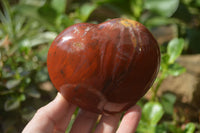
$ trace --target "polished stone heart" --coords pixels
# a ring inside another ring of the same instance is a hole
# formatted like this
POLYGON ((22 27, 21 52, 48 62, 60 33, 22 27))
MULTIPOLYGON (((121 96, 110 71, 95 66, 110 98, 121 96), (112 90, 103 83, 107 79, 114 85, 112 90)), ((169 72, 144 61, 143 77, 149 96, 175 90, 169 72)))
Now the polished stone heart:
POLYGON ((152 85, 158 73, 160 62, 160 53, 158 44, 150 32, 141 24, 135 21, 119 18, 117 19, 113 19, 100 24, 94 24, 82 23, 76 24, 66 29, 56 37, 51 46, 48 53, 47 65, 49 74, 52 82, 57 90, 70 102, 77 105, 82 108, 93 112, 110 114, 124 111, 137 102, 149 89, 152 85))

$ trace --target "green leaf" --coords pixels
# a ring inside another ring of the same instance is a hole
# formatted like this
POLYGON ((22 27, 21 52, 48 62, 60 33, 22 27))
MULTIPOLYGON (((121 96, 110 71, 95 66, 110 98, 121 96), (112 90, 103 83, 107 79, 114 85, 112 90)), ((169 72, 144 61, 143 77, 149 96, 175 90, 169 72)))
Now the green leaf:
POLYGON ((45 1, 46 0, 19 0, 19 3, 22 4, 27 4, 31 5, 38 6, 38 7, 44 5, 45 1))
POLYGON ((102 4, 111 3, 118 3, 123 1, 119 0, 91 0, 94 2, 98 4, 102 4))
POLYGON ((191 123, 188 123, 185 128, 184 133, 194 133, 195 131, 195 124, 191 123))
POLYGON ((196 0, 196 4, 199 8, 200 6, 200 0, 196 0))
POLYGON ((19 42, 19 48, 20 52, 24 52, 24 53, 28 54, 30 50, 30 47, 31 43, 29 39, 25 39, 19 42))
MULTIPOLYGON (((48 30, 52 31, 56 31, 54 23, 55 23, 57 15, 57 13, 50 5, 46 4, 42 7, 38 8, 37 6, 29 5, 21 5, 23 4, 15 6, 16 11, 20 14, 29 18, 32 18, 36 20, 41 24, 39 25, 45 26, 48 30)), ((29 23, 25 24, 27 25, 32 24, 29 26, 33 26, 33 24, 29 23)), ((29 31, 31 30, 28 31, 30 32, 33 30, 29 31)), ((25 33, 27 33, 26 31, 25 33)))
POLYGON ((73 19, 70 19, 67 15, 63 14, 62 14, 58 16, 56 20, 56 27, 57 25, 56 29, 60 32, 59 33, 65 29, 65 28, 70 26, 74 24, 75 23, 73 19))
POLYGON ((176 100, 176 96, 174 94, 170 93, 166 93, 162 95, 161 99, 161 103, 163 106, 163 110, 164 108, 165 112, 172 115, 173 111, 174 104, 176 100))
POLYGON ((52 24, 54 24, 57 17, 57 13, 55 9, 51 7, 51 5, 46 3, 45 5, 38 9, 38 11, 39 15, 47 21, 51 23, 52 24))
POLYGON ((184 45, 184 39, 180 38, 181 39, 176 38, 172 40, 171 40, 168 45, 167 50, 167 54, 169 55, 169 59, 168 63, 172 64, 172 63, 176 62, 175 61, 180 55, 183 49, 184 45))
POLYGON ((187 5, 181 2, 179 5, 178 9, 177 10, 173 15, 173 18, 175 18, 182 22, 186 23, 190 23, 192 18, 192 15, 189 8, 188 9, 189 5, 187 5))
POLYGON ((3 11, 0 11, 0 19, 2 22, 2 28, 4 31, 5 33, 6 31, 5 35, 6 33, 9 37, 9 41, 10 39, 11 41, 15 38, 15 34, 16 34, 14 30, 13 23, 14 12, 13 11, 11 8, 11 6, 10 6, 8 1, 6 0, 2 0, 0 3, 1 4, 2 4, 3 11))
POLYGON ((165 70, 168 66, 169 55, 167 54, 162 54, 161 57, 161 68, 164 69, 165 67, 165 70))
POLYGON ((200 44, 199 46, 200 42, 200 30, 196 28, 190 28, 192 29, 187 29, 187 37, 189 41, 188 51, 193 54, 197 54, 200 53, 200 44))
POLYGON ((51 4, 52 8, 56 10, 58 14, 59 13, 60 14, 65 12, 67 1, 68 0, 51 0, 51 4))
POLYGON ((48 80, 48 71, 46 67, 42 68, 42 69, 37 71, 36 76, 36 80, 35 78, 36 82, 44 82, 48 80))
POLYGON ((26 98, 24 94, 20 94, 18 97, 18 100, 21 101, 25 101, 26 98))
POLYGON ((135 17, 139 18, 143 10, 143 4, 144 4, 143 0, 133 0, 129 1, 131 2, 130 6, 131 4, 131 8, 133 12, 135 17))
POLYGON ((168 133, 167 127, 166 124, 162 123, 160 125, 159 123, 156 127, 155 133, 168 133))
POLYGON ((174 23, 175 22, 171 19, 164 17, 153 17, 155 18, 148 19, 145 24, 147 26, 157 26, 166 25, 174 23))
POLYGON ((18 13, 24 16, 28 16, 34 18, 38 18, 38 13, 37 15, 38 7, 36 6, 30 5, 20 4, 18 5, 16 5, 15 8, 16 13, 18 13))
POLYGON ((142 111, 142 115, 141 119, 137 128, 137 132, 142 133, 155 133, 156 129, 157 126, 156 126, 159 121, 162 117, 164 113, 163 109, 161 104, 157 102, 147 102, 143 107, 142 111))
POLYGON ((179 127, 173 124, 168 124, 168 128, 170 133, 183 133, 183 130, 179 127))
POLYGON ((75 120, 76 116, 77 115, 73 114, 70 121, 65 133, 69 133, 72 127, 75 120))
POLYGON ((136 132, 139 133, 155 133, 155 127, 157 126, 153 126, 147 123, 141 119, 138 125, 137 130, 136 132))
POLYGON ((27 95, 28 95, 34 98, 40 98, 41 94, 40 93, 36 88, 32 87, 31 87, 26 90, 27 92, 26 91, 27 95))
POLYGON ((32 47, 42 44, 47 43, 53 40, 57 35, 55 32, 50 32, 46 31, 48 32, 39 33, 35 36, 31 37, 34 39, 30 39, 30 41, 31 47, 32 47))
POLYGON ((179 63, 175 63, 170 65, 169 64, 167 74, 171 75, 176 76, 180 75, 186 71, 186 69, 178 64, 179 63))
POLYGON ((151 125, 156 125, 162 117, 164 113, 164 111, 161 104, 157 102, 149 102, 145 104, 143 108, 142 115, 142 119, 151 125))
POLYGON ((22 118, 27 121, 30 121, 33 117, 36 112, 35 110, 30 107, 26 107, 23 111, 22 109, 23 113, 22 111, 22 118), (31 111, 31 109, 32 109, 32 110, 31 111))
POLYGON ((6 82, 6 87, 9 89, 11 89, 19 85, 21 81, 22 80, 14 79, 12 80, 10 80, 6 82))
POLYGON ((96 4, 86 3, 84 5, 80 7, 80 16, 79 16, 83 22, 87 21, 87 20, 92 12, 97 8, 97 5, 96 4))
POLYGON ((7 99, 5 103, 4 102, 4 107, 5 111, 10 111, 15 109, 19 107, 20 105, 20 100, 19 102, 18 98, 14 97, 10 97, 12 98, 7 99))
POLYGON ((144 7, 149 10, 158 14, 162 16, 168 17, 172 16, 172 15, 177 9, 179 4, 179 0, 145 0, 144 7))

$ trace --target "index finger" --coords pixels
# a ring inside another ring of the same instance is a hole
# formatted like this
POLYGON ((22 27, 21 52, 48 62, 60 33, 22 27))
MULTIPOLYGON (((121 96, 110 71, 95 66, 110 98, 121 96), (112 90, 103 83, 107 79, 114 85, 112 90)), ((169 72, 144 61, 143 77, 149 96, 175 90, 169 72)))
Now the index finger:
POLYGON ((125 114, 116 133, 133 133, 135 132, 141 117, 141 109, 138 105, 134 105, 136 106, 131 107, 125 114))

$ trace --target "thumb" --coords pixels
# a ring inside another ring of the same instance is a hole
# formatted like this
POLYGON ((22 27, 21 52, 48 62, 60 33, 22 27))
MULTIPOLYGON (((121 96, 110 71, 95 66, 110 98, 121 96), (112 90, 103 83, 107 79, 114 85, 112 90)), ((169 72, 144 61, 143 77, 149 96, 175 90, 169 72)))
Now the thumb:
POLYGON ((34 132, 41 133, 50 133, 56 130, 61 131, 65 131, 71 119, 71 117, 76 108, 76 106, 71 104, 59 93, 58 93, 55 99, 51 102, 45 106, 40 108, 36 113, 32 119, 27 125, 24 129, 22 133, 30 133, 34 132))

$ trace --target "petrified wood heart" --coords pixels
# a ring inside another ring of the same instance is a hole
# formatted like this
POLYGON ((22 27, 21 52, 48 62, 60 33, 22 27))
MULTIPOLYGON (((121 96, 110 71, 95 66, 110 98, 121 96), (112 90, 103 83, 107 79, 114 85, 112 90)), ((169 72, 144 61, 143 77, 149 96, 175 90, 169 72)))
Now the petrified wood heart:
POLYGON ((59 34, 53 42, 49 50, 47 62, 48 70, 51 80, 57 90, 70 102, 77 105, 82 108, 93 112, 110 114, 120 112, 125 110, 136 103, 149 89, 153 83, 158 73, 160 62, 160 53, 158 44, 150 32, 141 24, 135 21, 119 18, 117 19, 113 19, 100 24, 79 23, 69 27, 59 34))

